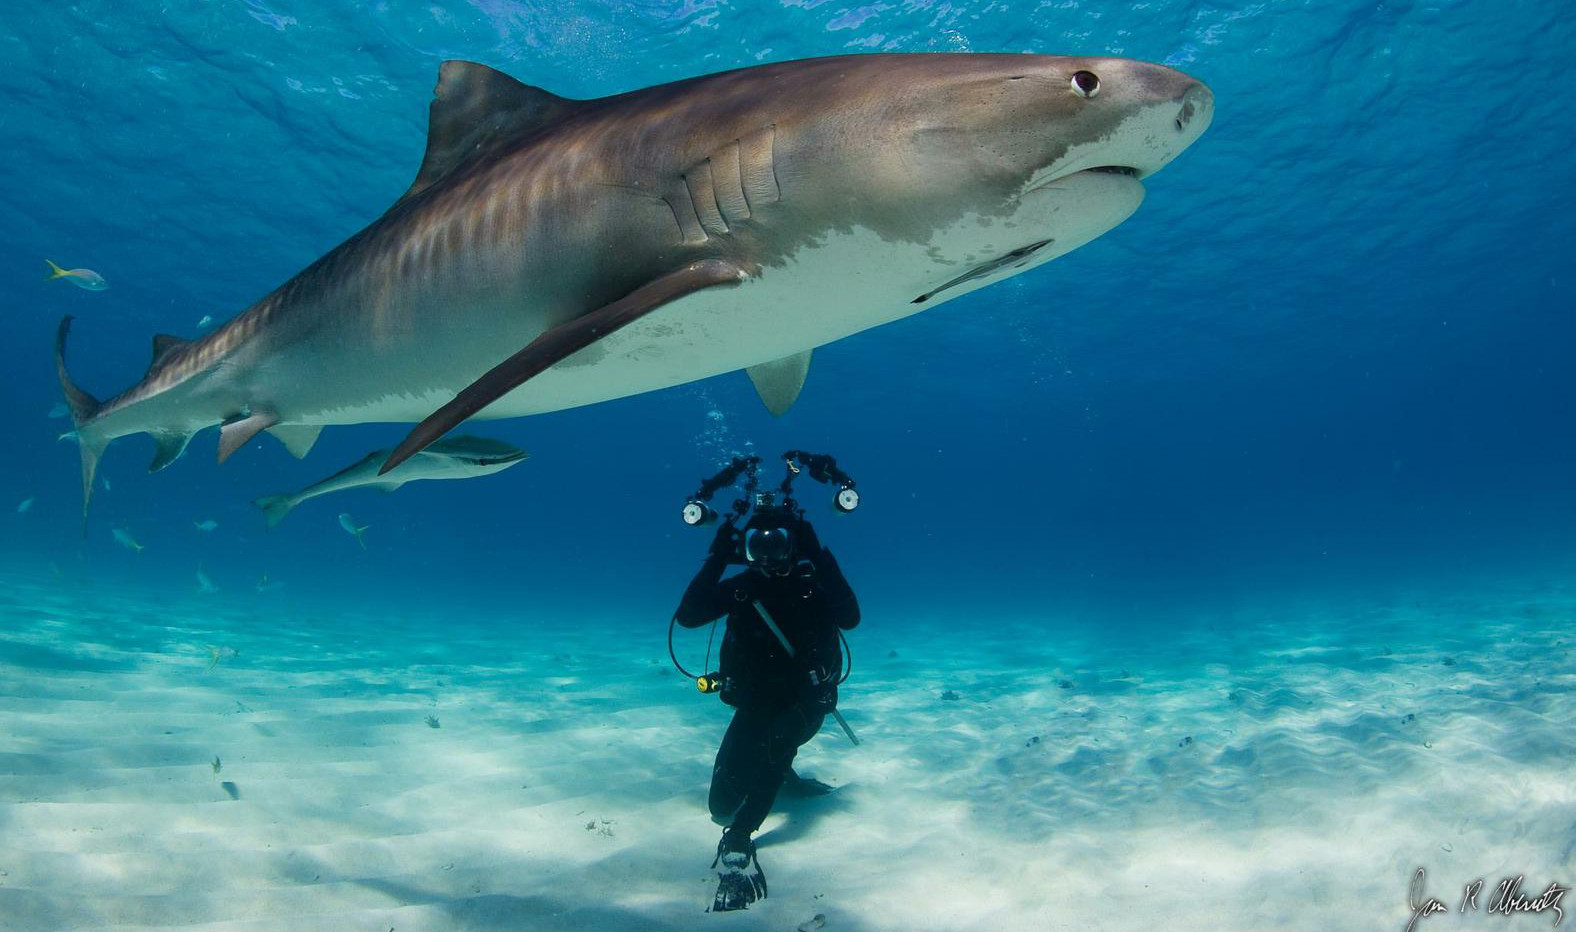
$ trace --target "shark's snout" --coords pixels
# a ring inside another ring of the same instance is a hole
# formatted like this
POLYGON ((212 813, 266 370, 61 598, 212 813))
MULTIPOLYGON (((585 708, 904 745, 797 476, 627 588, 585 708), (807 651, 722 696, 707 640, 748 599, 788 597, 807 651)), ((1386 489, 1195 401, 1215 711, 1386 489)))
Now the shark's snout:
POLYGON ((1175 128, 1180 133, 1192 132, 1195 137, 1207 128, 1213 117, 1214 107, 1214 97, 1208 87, 1199 82, 1195 82, 1182 95, 1180 107, 1175 118, 1175 128))

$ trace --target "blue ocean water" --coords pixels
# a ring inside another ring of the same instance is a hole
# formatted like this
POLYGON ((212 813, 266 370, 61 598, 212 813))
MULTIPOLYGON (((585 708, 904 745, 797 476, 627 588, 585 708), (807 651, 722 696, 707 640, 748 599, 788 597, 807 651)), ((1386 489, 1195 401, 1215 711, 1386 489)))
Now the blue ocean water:
POLYGON ((628 610, 659 617, 701 547, 673 518, 682 497, 730 451, 832 451, 862 483, 867 511, 833 531, 865 585, 901 611, 937 601, 1118 604, 1138 591, 1163 601, 1242 590, 1567 567, 1576 506, 1572 304, 1563 270, 1576 216, 1558 85, 1574 29, 1554 2, 1486 6, 1470 4, 1002 4, 380 4, 363 10, 311 4, 213 3, 134 14, 115 5, 43 6, 12 15, 5 93, 4 246, 14 312, 4 315, 5 389, 16 424, 0 478, 16 499, 38 497, 7 538, 13 562, 52 562, 140 586, 188 586, 199 549, 212 573, 249 584, 262 571, 299 589, 422 599, 445 590, 556 600, 563 579, 617 580, 628 610), (486 426, 535 456, 506 477, 308 504, 275 534, 264 534, 248 500, 308 483, 401 434, 389 426, 334 429, 305 463, 264 445, 217 469, 206 436, 170 472, 147 476, 145 440, 120 440, 106 455, 89 540, 78 540, 76 453, 46 414, 58 399, 48 346, 60 314, 77 314, 72 369, 101 398, 140 377, 152 332, 192 336, 201 317, 229 318, 376 216, 408 183, 421 156, 427 101, 442 58, 474 58, 567 96, 595 96, 761 61, 861 50, 985 50, 1115 54, 1172 63, 1211 83, 1220 105, 1208 136, 1153 181, 1140 213, 1110 234, 1039 271, 822 350, 800 403, 780 421, 765 414, 742 374, 587 409, 486 426), (112 287, 100 293, 43 284, 43 257, 100 270, 112 287), (372 526, 377 557, 353 562, 333 518, 343 509, 372 526), (135 560, 108 537, 108 527, 128 527, 149 549, 135 560), (198 538, 192 519, 222 523, 198 538))
MULTIPOLYGON (((731 455, 801 449, 834 453, 864 493, 858 513, 820 523, 859 594, 876 657, 903 650, 906 631, 933 644, 982 638, 998 650, 967 656, 975 689, 991 692, 991 664, 1011 668, 1075 640, 1116 671, 1124 652, 1206 679, 1232 637, 1269 652, 1307 650, 1359 681, 1373 666, 1356 620, 1377 605, 1469 606, 1376 625, 1414 646, 1459 634, 1478 649, 1570 630, 1567 584, 1576 562, 1576 311, 1568 254, 1576 236, 1576 171, 1565 82, 1576 59, 1576 21, 1562 2, 994 2, 767 0, 605 3, 229 0, 144 6, 88 1, 9 10, 0 78, 0 268, 10 296, 0 322, 0 383, 10 420, 0 519, 15 601, 132 599, 283 631, 337 617, 397 620, 429 633, 447 617, 519 636, 506 650, 528 650, 532 629, 585 619, 621 636, 620 656, 663 658, 665 625, 708 540, 677 519, 684 496, 731 455), (1201 141, 1152 179, 1138 214, 1097 241, 1031 273, 818 350, 804 394, 788 415, 772 418, 741 373, 594 406, 476 427, 531 451, 529 462, 495 477, 312 500, 271 532, 249 500, 301 487, 404 435, 401 424, 332 428, 303 462, 268 441, 215 466, 211 431, 166 472, 147 474, 151 443, 129 437, 108 448, 84 537, 76 450, 62 421, 50 347, 59 317, 74 314, 72 373, 101 398, 142 376, 154 332, 196 336, 201 318, 228 319, 379 215, 409 184, 423 153, 427 105, 441 60, 474 59, 568 97, 595 97, 728 68, 827 54, 885 51, 995 51, 1126 56, 1171 64, 1211 84, 1216 121, 1201 141), (44 258, 100 271, 111 287, 96 293, 45 280, 44 258), (364 553, 336 522, 340 511, 368 528, 364 553), (129 531, 143 552, 119 545, 110 530, 129 531), (1504 622, 1505 598, 1533 605, 1504 622), (220 591, 199 595, 198 566, 220 591)), ((1005 757, 988 787, 1009 814, 1054 791, 1005 757)), ((1245 701, 1273 711, 1312 693, 1260 669, 1245 701)), ((1557 665, 1483 700, 1517 708, 1572 672, 1557 665)), ((1569 758, 1571 732, 1559 730, 1515 760, 1569 758)), ((1087 780, 1104 752, 1091 749, 1052 774, 1087 780)), ((1275 743, 1255 750, 1268 780, 1293 755, 1275 743)), ((1112 808, 1155 797, 1111 777, 1112 808)), ((891 682, 914 673, 894 664, 864 669, 891 682)), ((1360 720, 1342 740, 1373 741, 1360 720)), ((1211 772, 1243 766, 1240 747, 1211 772)))

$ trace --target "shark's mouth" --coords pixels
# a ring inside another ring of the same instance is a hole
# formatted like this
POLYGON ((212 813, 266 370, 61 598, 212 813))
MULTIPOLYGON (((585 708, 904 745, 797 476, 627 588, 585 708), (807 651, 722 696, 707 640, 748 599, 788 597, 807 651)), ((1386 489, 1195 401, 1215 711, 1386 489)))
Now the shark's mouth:
POLYGON ((1053 175, 1047 175, 1041 179, 1031 181, 1023 193, 1026 194, 1047 189, 1066 179, 1085 174, 1107 174, 1141 180, 1147 176, 1145 172, 1132 166, 1106 165, 1061 172, 1053 175))

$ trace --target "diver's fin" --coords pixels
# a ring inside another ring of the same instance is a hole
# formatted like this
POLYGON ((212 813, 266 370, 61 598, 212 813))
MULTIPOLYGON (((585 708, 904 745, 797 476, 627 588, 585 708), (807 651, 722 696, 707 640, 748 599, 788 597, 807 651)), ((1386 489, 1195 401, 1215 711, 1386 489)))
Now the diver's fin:
POLYGON ((218 462, 223 463, 238 449, 262 431, 271 427, 278 421, 278 416, 271 413, 259 411, 243 418, 237 417, 222 423, 218 454, 218 462))
POLYGON ((192 341, 176 336, 168 334, 157 334, 153 336, 152 347, 152 358, 149 367, 150 371, 158 366, 172 352, 190 344, 192 341))
POLYGON ((282 442, 288 451, 297 459, 303 458, 309 453, 322 431, 324 425, 276 425, 267 429, 271 434, 282 442))
POLYGON ((508 143, 571 112, 579 102, 562 98, 536 87, 528 86, 488 66, 466 61, 443 61, 429 112, 428 140, 423 162, 414 181, 399 201, 415 196, 464 163, 492 155, 508 143))
POLYGON ((781 416, 792 406, 801 392, 810 366, 812 351, 807 350, 798 354, 747 368, 747 373, 768 410, 773 416, 781 416))
POLYGON ((85 426, 94 416, 102 405, 99 401, 78 387, 69 376, 65 361, 65 346, 73 316, 65 315, 58 326, 55 344, 55 358, 58 378, 64 394, 74 426, 80 452, 83 489, 83 531, 86 535, 86 517, 92 493, 97 462, 108 441, 99 437, 85 426))
POLYGON ((267 496, 253 500, 252 504, 263 511, 267 527, 271 529, 277 526, 290 512, 297 503, 293 495, 286 494, 282 495, 267 496))
POLYGON ((149 472, 157 472, 167 467, 183 454, 193 434, 182 430, 152 431, 156 446, 156 452, 149 466, 149 472))
POLYGON ((717 259, 697 261, 648 283, 622 298, 547 330, 518 352, 487 372, 445 405, 421 422, 395 449, 378 472, 384 474, 502 396, 567 357, 663 305, 711 287, 736 284, 746 279, 746 273, 733 263, 717 259))

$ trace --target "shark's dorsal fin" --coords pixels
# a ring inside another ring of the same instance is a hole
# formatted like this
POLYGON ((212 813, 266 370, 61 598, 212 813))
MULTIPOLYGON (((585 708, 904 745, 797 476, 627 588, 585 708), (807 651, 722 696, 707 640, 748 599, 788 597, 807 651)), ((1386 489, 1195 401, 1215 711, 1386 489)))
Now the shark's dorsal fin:
POLYGON ((511 142, 570 113, 578 103, 522 83, 490 67, 473 62, 452 60, 442 63, 434 98, 430 106, 428 139, 424 160, 415 179, 400 201, 415 196, 464 163, 483 156, 494 154, 511 142))
POLYGON ((762 400, 772 415, 781 416, 792 406, 801 392, 809 369, 812 352, 807 350, 801 353, 770 362, 748 367, 746 371, 762 400))
POLYGON ((189 344, 191 341, 180 337, 168 334, 155 334, 152 341, 152 358, 150 364, 150 369, 157 367, 170 353, 189 344))

